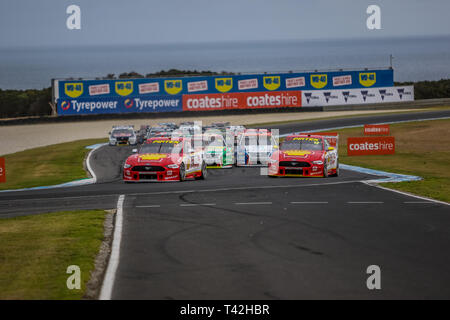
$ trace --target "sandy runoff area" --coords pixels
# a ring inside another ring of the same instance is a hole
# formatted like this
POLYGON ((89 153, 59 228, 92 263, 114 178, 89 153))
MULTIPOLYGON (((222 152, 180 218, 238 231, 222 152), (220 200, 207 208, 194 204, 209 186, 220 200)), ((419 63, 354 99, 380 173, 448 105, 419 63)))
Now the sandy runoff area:
POLYGON ((0 155, 10 154, 28 149, 60 143, 92 138, 106 138, 113 125, 135 125, 136 130, 143 124, 155 125, 160 122, 172 122, 179 123, 183 121, 202 121, 203 125, 207 125, 213 122, 228 121, 235 125, 239 124, 244 125, 282 121, 316 119, 339 116, 356 115, 397 112, 420 111, 417 109, 405 109, 401 110, 340 111, 324 112, 306 112, 257 114, 235 115, 205 116, 201 117, 187 117, 148 119, 128 119, 122 120, 118 119, 112 120, 87 121, 41 124, 19 125, 4 126, 0 127, 0 135, 1 139, 0 148, 0 155))

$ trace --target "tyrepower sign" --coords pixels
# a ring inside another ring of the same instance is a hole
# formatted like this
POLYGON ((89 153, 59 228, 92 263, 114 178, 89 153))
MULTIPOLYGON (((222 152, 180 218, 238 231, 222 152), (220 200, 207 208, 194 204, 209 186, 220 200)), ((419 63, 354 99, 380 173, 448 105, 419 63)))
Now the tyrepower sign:
POLYGON ((195 94, 183 95, 183 111, 189 111, 212 110, 252 109, 253 108, 270 108, 293 107, 301 107, 301 91, 275 91, 273 92, 258 92, 238 93, 216 94, 195 94))
POLYGON ((384 125, 364 125, 364 135, 389 135, 390 133, 390 128, 388 124, 384 125))
POLYGON ((5 164, 5 160, 4 158, 0 158, 0 183, 5 183, 6 181, 5 164))
POLYGON ((347 140, 347 152, 348 156, 371 155, 376 155, 395 154, 395 137, 349 137, 347 140))

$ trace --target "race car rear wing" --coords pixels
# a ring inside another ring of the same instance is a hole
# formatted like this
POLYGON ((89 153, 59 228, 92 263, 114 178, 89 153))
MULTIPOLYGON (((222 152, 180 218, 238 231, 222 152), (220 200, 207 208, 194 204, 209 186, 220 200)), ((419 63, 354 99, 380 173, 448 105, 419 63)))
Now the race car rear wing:
POLYGON ((326 132, 310 132, 308 133, 300 133, 298 134, 311 135, 318 135, 322 136, 327 140, 331 147, 334 147, 337 151, 338 149, 339 141, 339 135, 338 133, 326 132))

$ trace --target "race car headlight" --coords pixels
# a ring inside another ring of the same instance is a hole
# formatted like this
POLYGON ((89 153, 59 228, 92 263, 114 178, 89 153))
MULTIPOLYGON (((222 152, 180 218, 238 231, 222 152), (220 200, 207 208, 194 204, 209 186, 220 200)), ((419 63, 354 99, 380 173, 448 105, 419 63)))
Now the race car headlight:
POLYGON ((174 169, 176 169, 180 167, 176 164, 170 164, 166 166, 169 168, 174 169))
POLYGON ((125 163, 124 166, 125 169, 127 169, 133 166, 130 164, 125 163))
POLYGON ((319 160, 315 161, 312 161, 313 164, 322 165, 323 163, 323 161, 319 160))
POLYGON ((277 163, 278 160, 274 159, 269 159, 269 162, 272 164, 277 163))

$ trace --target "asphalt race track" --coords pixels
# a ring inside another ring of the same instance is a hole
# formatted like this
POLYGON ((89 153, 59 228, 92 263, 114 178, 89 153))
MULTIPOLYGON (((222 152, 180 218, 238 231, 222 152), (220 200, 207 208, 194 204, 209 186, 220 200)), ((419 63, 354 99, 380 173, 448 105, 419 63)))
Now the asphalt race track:
MULTIPOLYGON (((361 183, 375 176, 342 170, 340 177, 292 179, 269 178, 259 174, 259 168, 240 168, 209 170, 208 180, 177 183, 149 183, 125 184, 120 180, 123 160, 131 153, 131 147, 114 147, 104 146, 91 155, 91 165, 98 178, 97 184, 77 187, 0 193, 0 217, 74 209, 116 208, 119 195, 124 195, 122 234, 119 263, 112 292, 111 299, 244 299, 385 298, 450 298, 450 207, 444 204, 423 200, 361 183), (381 267, 381 290, 368 290, 366 286, 366 268, 372 264, 381 267)), ((450 111, 431 112, 303 122, 279 126, 280 133, 401 120, 450 117, 450 111)))

